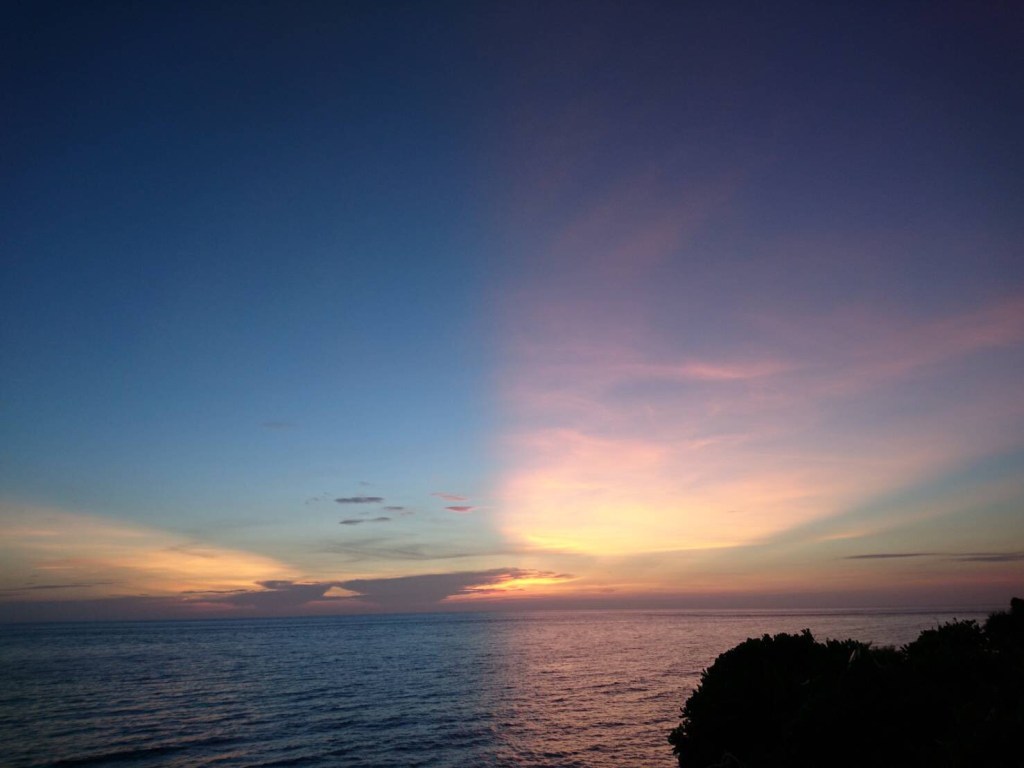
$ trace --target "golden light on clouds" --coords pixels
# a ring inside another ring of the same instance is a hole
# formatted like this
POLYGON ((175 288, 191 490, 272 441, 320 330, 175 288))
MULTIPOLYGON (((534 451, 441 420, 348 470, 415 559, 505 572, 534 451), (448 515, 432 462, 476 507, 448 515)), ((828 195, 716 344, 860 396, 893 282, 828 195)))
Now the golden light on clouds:
POLYGON ((751 466, 745 473, 739 463, 729 472, 719 451, 706 446, 622 437, 595 437, 573 430, 553 430, 523 438, 516 453, 518 470, 507 476, 501 492, 509 512, 502 520, 504 534, 530 547, 606 556, 645 552, 732 547, 750 543, 813 518, 821 508, 822 500, 810 493, 804 479, 751 466))
POLYGON ((83 597, 133 595, 160 595, 249 588, 258 580, 288 578, 294 575, 286 565, 272 558, 248 552, 216 546, 160 529, 94 515, 51 509, 4 507, 0 512, 0 548, 5 564, 2 573, 3 587, 15 594, 20 590, 46 589, 49 597, 83 597))
POLYGON ((494 581, 477 586, 469 587, 464 591, 445 598, 444 602, 458 602, 478 600, 501 599, 509 597, 542 597, 561 592, 573 590, 576 579, 571 575, 546 571, 522 570, 514 569, 506 575, 494 581))

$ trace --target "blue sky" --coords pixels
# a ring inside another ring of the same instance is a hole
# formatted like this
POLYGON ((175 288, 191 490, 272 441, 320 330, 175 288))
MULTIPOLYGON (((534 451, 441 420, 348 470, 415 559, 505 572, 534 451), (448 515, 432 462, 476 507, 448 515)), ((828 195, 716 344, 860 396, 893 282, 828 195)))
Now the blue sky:
POLYGON ((1024 558, 1024 414, 1017 391, 1024 372, 1024 267, 1019 137, 1024 131, 1019 9, 986 2, 860 6, 562 3, 16 4, 4 34, 2 353, 0 497, 4 524, 3 615, 17 618, 128 615, 231 611, 321 612, 507 605, 736 601, 1005 603, 1024 558))

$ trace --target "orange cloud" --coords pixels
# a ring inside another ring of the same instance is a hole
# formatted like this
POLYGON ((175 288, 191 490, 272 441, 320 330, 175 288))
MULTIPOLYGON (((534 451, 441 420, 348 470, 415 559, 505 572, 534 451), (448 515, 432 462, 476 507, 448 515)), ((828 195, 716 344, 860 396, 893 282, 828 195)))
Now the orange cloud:
POLYGON ((5 506, 0 509, 0 547, 6 566, 0 574, 3 588, 15 595, 22 589, 48 583, 58 574, 60 583, 66 585, 59 596, 169 595, 189 591, 211 591, 248 588, 256 581, 291 577, 292 571, 286 565, 269 557, 201 542, 167 531, 99 516, 59 510, 5 506))

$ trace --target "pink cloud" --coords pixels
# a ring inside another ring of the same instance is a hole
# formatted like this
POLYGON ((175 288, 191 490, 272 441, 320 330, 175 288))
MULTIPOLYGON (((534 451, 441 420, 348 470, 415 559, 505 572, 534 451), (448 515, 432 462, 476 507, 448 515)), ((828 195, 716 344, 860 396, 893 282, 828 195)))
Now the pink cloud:
POLYGON ((804 396, 848 395, 887 385, 920 373, 926 375, 936 366, 955 362, 979 353, 1009 348, 1024 342, 1024 296, 1013 296, 982 307, 937 317, 916 320, 878 312, 867 307, 847 309, 825 317, 805 317, 778 315, 772 318, 762 318, 763 329, 768 331, 782 344, 800 356, 796 381, 804 396))
POLYGON ((673 344, 641 319, 632 319, 590 301, 547 307, 542 288, 539 308, 524 302, 521 327, 530 331, 511 336, 510 363, 503 385, 509 426, 503 447, 505 464, 497 518, 505 534, 522 545, 544 549, 608 554, 676 549, 727 547, 755 541, 845 512, 1007 448, 1016 437, 1024 406, 1005 370, 1024 339, 1024 297, 1014 297, 958 313, 912 320, 865 309, 818 317, 798 317, 780 310, 773 320, 753 325, 752 343, 723 342, 710 354, 694 354, 685 340, 673 344), (948 376, 971 384, 952 399, 942 385, 948 376), (908 397, 937 404, 913 409, 895 405, 908 397))
POLYGON ((477 506, 465 506, 460 505, 456 506, 448 506, 444 508, 457 513, 463 514, 467 514, 481 508, 477 506))
MULTIPOLYGON (((501 286, 503 434, 499 444, 501 467, 494 518, 504 534, 525 551, 635 558, 620 577, 639 580, 653 552, 725 552, 855 510, 942 476, 1019 439, 1024 406, 1007 371, 1024 336, 1024 296, 942 315, 917 308, 852 302, 884 292, 885 263, 902 246, 887 234, 866 246, 867 253, 831 252, 808 242, 775 254, 778 243, 752 243, 733 229, 732 202, 743 193, 743 168, 704 180, 670 158, 659 169, 616 175, 612 165, 599 174, 590 166, 607 136, 590 136, 591 156, 568 140, 542 164, 509 169, 521 193, 509 206, 509 238, 520 255, 519 283, 501 286)), ((751 567, 749 582, 807 583, 807 567, 793 560, 769 573, 751 567)), ((720 573, 704 571, 710 588, 737 582, 742 557, 723 555, 720 573)), ((921 511, 897 504, 885 514, 887 527, 904 522, 921 511)), ((695 572, 673 564, 672 579, 696 585, 695 572)))
POLYGON ((441 492, 435 492, 430 495, 440 498, 445 501, 459 502, 468 501, 468 498, 460 495, 441 492))

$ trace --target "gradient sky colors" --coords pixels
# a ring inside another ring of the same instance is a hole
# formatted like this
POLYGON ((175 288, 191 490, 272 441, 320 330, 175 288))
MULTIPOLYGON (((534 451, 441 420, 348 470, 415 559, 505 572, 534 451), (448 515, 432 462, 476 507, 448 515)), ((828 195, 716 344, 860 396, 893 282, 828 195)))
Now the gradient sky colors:
POLYGON ((788 4, 719 3, 273 3, 15 4, 3 29, 4 73, 0 426, 0 620, 255 615, 513 607, 1000 605, 1024 587, 1024 15, 1017 3, 788 4))

